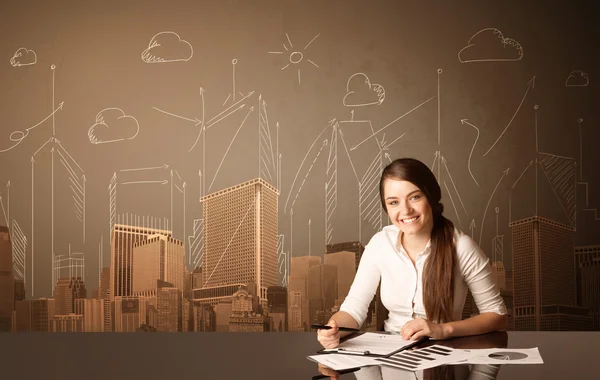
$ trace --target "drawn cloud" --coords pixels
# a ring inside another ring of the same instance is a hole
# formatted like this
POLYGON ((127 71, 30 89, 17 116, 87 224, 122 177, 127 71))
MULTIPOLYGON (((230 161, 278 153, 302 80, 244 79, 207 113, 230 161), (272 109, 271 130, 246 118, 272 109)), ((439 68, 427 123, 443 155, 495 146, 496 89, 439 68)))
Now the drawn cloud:
POLYGON ((461 63, 495 61, 517 61, 522 59, 524 54, 522 46, 516 41, 509 38, 505 38, 499 30, 494 28, 486 28, 478 32, 469 39, 468 45, 461 49, 458 54, 458 58, 461 63))
POLYGON ((96 122, 88 131, 88 136, 91 143, 95 144, 110 143, 135 138, 139 131, 139 122, 132 116, 126 115, 120 108, 106 108, 99 112, 96 117, 96 122))
POLYGON ((31 65, 35 64, 37 61, 37 56, 35 52, 26 48, 19 48, 10 60, 10 62, 13 67, 31 65))
POLYGON ((570 73, 565 82, 565 86, 568 87, 581 87, 588 86, 589 82, 589 75, 586 73, 580 70, 575 70, 570 73))
POLYGON ((385 100, 385 91, 382 85, 376 84, 372 84, 367 76, 363 73, 355 73, 348 79, 347 86, 347 92, 343 99, 343 104, 348 107, 358 107, 372 105, 379 105, 385 100))
POLYGON ((141 57, 144 62, 149 63, 159 63, 181 61, 189 61, 193 55, 193 48, 189 42, 181 39, 179 35, 173 32, 162 32, 155 35, 151 40, 147 48, 142 52, 141 57))

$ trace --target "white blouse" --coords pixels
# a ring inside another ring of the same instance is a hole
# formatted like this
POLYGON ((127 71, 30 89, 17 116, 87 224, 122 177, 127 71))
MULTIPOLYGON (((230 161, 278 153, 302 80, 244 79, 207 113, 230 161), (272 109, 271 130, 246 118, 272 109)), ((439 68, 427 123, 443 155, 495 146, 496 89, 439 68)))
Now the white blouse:
MULTIPOLYGON (((355 277, 348 295, 340 307, 340 311, 348 312, 361 327, 366 319, 368 308, 381 280, 381 301, 389 313, 384 325, 385 331, 399 331, 406 322, 415 318, 427 318, 422 297, 422 278, 424 265, 430 253, 430 240, 423 252, 417 254, 414 266, 403 246, 397 247, 399 228, 390 224, 373 236, 365 248, 355 277)), ((453 320, 460 320, 468 291, 470 290, 480 313, 493 312, 503 315, 507 313, 504 301, 495 282, 492 277, 491 266, 488 258, 471 237, 455 228, 455 239, 458 263, 455 268, 453 320)))

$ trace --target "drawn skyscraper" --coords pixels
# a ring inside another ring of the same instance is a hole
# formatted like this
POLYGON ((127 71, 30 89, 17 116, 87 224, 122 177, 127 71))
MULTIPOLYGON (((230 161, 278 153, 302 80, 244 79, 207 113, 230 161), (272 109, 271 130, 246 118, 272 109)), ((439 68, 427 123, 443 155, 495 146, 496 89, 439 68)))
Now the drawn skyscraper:
POLYGON ((111 233, 111 259, 110 282, 110 296, 112 301, 118 296, 128 297, 132 295, 133 289, 132 283, 133 281, 133 248, 135 244, 144 240, 149 236, 158 234, 171 237, 172 233, 166 230, 122 224, 114 224, 111 233))
POLYGON ((13 273, 12 250, 11 241, 8 227, 4 226, 0 226, 0 332, 10 332, 12 325, 12 319, 14 307, 14 280, 13 273))
POLYGON ((259 301, 266 306, 267 300, 267 287, 277 285, 277 255, 278 201, 279 191, 274 187, 263 180, 258 178, 202 197, 204 221, 204 256, 202 262, 202 288, 194 290, 194 298, 208 304, 215 305, 223 298, 231 297, 242 285, 254 284, 259 301))
POLYGON ((587 315, 589 310, 576 307, 573 227, 541 217, 531 217, 509 223, 512 231, 514 291, 514 314, 515 330, 536 331, 551 331, 584 330, 591 328, 591 318, 587 315))
POLYGON ((590 309, 590 313, 593 320, 593 325, 592 329, 595 331, 600 331, 600 245, 595 245, 591 246, 580 246, 575 248, 575 272, 577 288, 577 305, 590 309))

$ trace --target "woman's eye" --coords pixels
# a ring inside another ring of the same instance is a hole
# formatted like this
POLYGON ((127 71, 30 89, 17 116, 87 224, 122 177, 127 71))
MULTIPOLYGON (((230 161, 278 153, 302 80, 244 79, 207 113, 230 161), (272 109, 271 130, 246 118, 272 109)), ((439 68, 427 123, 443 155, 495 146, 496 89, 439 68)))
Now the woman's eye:
POLYGON ((416 200, 420 198, 420 197, 419 195, 415 195, 410 198, 412 200, 416 200))
POLYGON ((393 206, 397 204, 397 201, 392 201, 388 203, 388 205, 393 206))

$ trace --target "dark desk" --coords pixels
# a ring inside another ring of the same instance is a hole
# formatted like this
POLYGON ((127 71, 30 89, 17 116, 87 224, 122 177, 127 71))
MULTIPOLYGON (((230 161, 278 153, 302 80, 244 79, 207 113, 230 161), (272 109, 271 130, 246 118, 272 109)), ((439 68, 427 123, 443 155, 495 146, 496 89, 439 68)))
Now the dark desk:
MULTIPOLYGON (((318 374, 317 364, 305 358, 320 348, 314 333, 60 333, 2 333, 0 337, 0 377, 7 379, 103 379, 127 379, 132 380, 167 379, 171 380, 192 379, 309 379, 318 374)), ((523 348, 538 347, 545 363, 540 365, 501 365, 496 379, 600 379, 600 332, 507 332, 444 341, 448 346, 464 348, 483 348, 498 347, 523 348)), ((356 379, 354 374, 346 374, 339 379, 356 379)))

